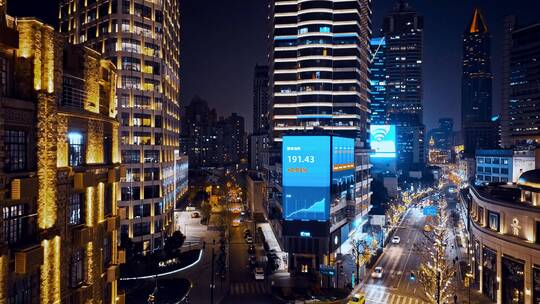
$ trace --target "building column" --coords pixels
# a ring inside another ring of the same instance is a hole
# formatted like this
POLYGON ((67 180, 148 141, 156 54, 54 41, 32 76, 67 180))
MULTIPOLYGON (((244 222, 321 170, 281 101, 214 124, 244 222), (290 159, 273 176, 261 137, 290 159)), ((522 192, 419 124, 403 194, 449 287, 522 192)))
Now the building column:
POLYGON ((497 286, 497 304, 502 304, 502 260, 501 247, 497 248, 497 263, 496 261, 497 269, 497 274, 496 278, 497 286))
POLYGON ((525 259, 524 272, 524 303, 527 304, 535 304, 531 301, 533 301, 532 296, 533 289, 532 270, 533 265, 532 264, 531 258, 529 255, 526 261, 525 259))

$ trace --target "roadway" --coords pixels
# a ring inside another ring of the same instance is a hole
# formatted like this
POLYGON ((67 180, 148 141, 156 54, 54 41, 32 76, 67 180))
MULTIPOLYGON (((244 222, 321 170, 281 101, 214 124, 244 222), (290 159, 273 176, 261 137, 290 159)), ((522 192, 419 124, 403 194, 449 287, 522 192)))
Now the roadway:
POLYGON ((399 244, 394 244, 390 243, 385 247, 384 252, 373 267, 383 267, 383 274, 382 278, 375 278, 369 277, 364 283, 362 290, 366 293, 367 303, 388 304, 405 304, 426 303, 422 301, 423 295, 421 287, 416 280, 411 280, 410 276, 411 272, 417 270, 421 260, 417 247, 424 239, 423 228, 426 223, 426 218, 423 214, 421 208, 411 208, 406 214, 400 226, 396 228, 394 235, 399 236, 401 240, 399 244))
POLYGON ((224 299, 222 303, 268 303, 273 303, 269 288, 267 280, 263 281, 255 281, 253 273, 248 263, 249 259, 248 246, 244 238, 244 229, 249 228, 254 237, 255 245, 259 242, 253 222, 244 221, 237 227, 230 227, 229 250, 229 266, 230 284, 229 295, 224 299))

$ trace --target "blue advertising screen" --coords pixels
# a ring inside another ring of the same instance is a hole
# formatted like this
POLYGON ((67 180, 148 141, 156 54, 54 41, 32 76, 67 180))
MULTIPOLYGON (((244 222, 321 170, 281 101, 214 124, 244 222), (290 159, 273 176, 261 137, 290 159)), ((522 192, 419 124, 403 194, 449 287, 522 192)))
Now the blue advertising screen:
POLYGON ((330 201, 330 181, 331 177, 330 150, 330 136, 284 136, 282 148, 283 201, 284 215, 285 220, 309 220, 327 221, 329 217, 330 201))
POLYGON ((376 158, 396 158, 396 129, 395 125, 370 125, 370 138, 371 148, 376 151, 370 156, 376 158))
POLYGON ((348 184, 354 182, 354 171, 355 167, 354 160, 354 139, 350 138, 336 137, 332 137, 332 178, 333 184, 340 185, 348 184))

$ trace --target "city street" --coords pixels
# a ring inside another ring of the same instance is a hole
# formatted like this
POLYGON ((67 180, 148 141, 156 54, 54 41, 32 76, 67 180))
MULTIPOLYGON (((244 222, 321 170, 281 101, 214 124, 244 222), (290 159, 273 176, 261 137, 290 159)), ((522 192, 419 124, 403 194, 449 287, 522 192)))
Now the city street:
POLYGON ((386 246, 384 253, 374 267, 383 267, 383 274, 382 278, 367 278, 362 289, 367 295, 368 303, 389 303, 393 304, 410 303, 423 303, 421 287, 416 281, 410 279, 410 275, 412 271, 416 270, 420 262, 420 257, 415 246, 423 238, 422 229, 426 222, 426 218, 422 213, 421 208, 411 208, 407 213, 402 223, 395 231, 395 235, 400 237, 401 241, 398 245, 390 243, 386 246))
POLYGON ((229 296, 224 299, 223 303, 238 303, 243 301, 246 303, 272 303, 272 297, 268 295, 269 291, 267 277, 262 281, 255 281, 253 272, 248 263, 249 259, 248 246, 244 238, 244 229, 250 229, 255 241, 255 246, 261 246, 256 236, 256 231, 252 222, 242 222, 238 227, 231 227, 230 232, 229 262, 230 286, 229 296))

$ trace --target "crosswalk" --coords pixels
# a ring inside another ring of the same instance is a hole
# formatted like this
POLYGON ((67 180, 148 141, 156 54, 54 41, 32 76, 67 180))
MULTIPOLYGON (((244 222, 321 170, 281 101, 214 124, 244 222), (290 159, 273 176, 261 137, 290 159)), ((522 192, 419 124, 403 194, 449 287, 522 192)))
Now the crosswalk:
POLYGON ((233 282, 235 283, 231 283, 230 294, 233 295, 260 294, 265 294, 269 291, 266 282, 233 282))
POLYGON ((390 293, 383 290, 374 289, 370 289, 365 292, 366 296, 367 304, 420 304, 427 303, 416 297, 416 298, 408 296, 401 295, 395 294, 390 293))

